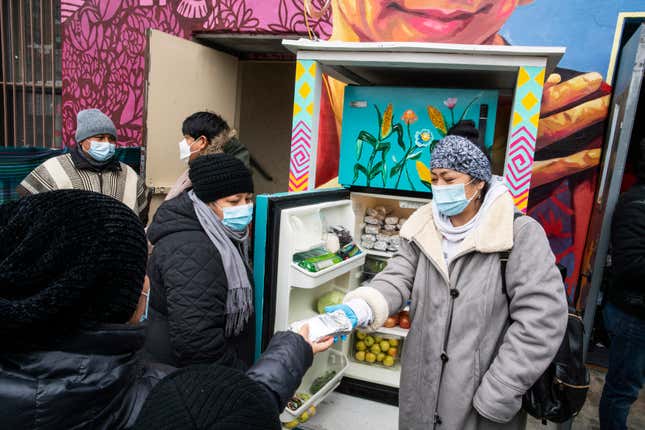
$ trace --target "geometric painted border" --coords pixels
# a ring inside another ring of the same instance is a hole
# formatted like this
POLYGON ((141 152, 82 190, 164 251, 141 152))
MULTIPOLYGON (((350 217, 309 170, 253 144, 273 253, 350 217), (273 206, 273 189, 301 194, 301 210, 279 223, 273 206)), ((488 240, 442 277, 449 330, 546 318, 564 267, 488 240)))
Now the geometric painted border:
POLYGON ((314 103, 316 92, 316 80, 317 62, 310 60, 297 60, 296 66, 294 100, 291 145, 289 180, 289 192, 308 190, 309 185, 310 171, 312 164, 312 136, 314 128, 314 103))
POLYGON ((519 69, 513 104, 513 110, 511 116, 511 124, 505 161, 504 177, 507 186, 514 200, 515 206, 521 211, 526 213, 533 166, 536 141, 545 73, 544 67, 527 66, 519 69))

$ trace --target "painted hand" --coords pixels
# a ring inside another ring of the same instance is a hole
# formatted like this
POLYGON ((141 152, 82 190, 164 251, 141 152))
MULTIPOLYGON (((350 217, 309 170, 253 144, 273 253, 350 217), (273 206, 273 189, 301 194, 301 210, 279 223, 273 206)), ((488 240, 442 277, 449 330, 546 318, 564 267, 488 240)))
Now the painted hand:
MULTIPOLYGON (((545 83, 539 123, 536 150, 545 148, 605 119, 609 108, 610 95, 605 93, 599 97, 588 99, 588 97, 602 89, 603 81, 602 77, 597 71, 577 76, 564 82, 559 74, 551 74, 545 83)), ((591 146, 572 155, 536 162, 533 170, 532 187, 539 186, 562 178, 598 165, 600 161, 600 148, 602 143, 600 140, 597 145, 590 141, 591 146)))

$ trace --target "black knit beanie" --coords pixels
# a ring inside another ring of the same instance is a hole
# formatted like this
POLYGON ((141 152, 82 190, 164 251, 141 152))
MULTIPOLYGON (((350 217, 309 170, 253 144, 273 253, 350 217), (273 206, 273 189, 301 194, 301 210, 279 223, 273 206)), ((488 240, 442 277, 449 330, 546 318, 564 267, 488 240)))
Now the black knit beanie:
POLYGON ((276 403, 269 392, 240 371, 217 365, 198 365, 182 369, 163 379, 150 393, 134 426, 135 430, 276 430, 281 429, 276 403))
POLYGON ((253 193, 253 184, 251 172, 244 165, 242 161, 230 155, 221 153, 207 155, 201 156, 190 163, 189 176, 195 193, 199 199, 206 203, 212 202, 221 198, 241 193, 253 193))
POLYGON ((75 190, 61 190, 34 195, 0 206, 0 334, 24 336, 58 334, 77 328, 83 323, 125 323, 130 319, 136 308, 143 284, 147 251, 143 226, 133 211, 113 198, 92 192, 75 190))

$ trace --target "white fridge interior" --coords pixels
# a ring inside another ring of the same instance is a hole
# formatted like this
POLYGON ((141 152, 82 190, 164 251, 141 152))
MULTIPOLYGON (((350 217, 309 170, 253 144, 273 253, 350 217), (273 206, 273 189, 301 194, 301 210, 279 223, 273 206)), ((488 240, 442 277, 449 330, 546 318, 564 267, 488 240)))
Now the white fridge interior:
MULTIPOLYGON (((365 278, 363 270, 366 259, 386 260, 394 254, 362 249, 360 254, 315 273, 309 272, 293 263, 293 255, 324 244, 325 233, 330 226, 341 225, 350 231, 355 241, 358 245, 364 228, 364 218, 368 208, 384 206, 391 210, 390 216, 408 218, 415 209, 427 203, 427 199, 358 193, 351 193, 349 199, 285 209, 282 213, 280 220, 276 300, 274 331, 286 330, 291 323, 318 315, 317 308, 318 299, 329 291, 336 290, 345 293, 360 286, 365 278)), ((372 383, 399 388, 400 366, 398 359, 391 367, 356 360, 356 345, 359 340, 354 333, 347 341, 334 344, 328 351, 315 355, 313 364, 296 393, 310 393, 310 388, 315 379, 332 370, 336 373, 322 388, 295 410, 287 408, 281 418, 283 422, 291 421, 321 402, 325 396, 338 387, 343 376, 347 376, 372 383)), ((407 330, 396 327, 391 329, 384 328, 370 336, 395 338, 399 348, 403 345, 407 330)))

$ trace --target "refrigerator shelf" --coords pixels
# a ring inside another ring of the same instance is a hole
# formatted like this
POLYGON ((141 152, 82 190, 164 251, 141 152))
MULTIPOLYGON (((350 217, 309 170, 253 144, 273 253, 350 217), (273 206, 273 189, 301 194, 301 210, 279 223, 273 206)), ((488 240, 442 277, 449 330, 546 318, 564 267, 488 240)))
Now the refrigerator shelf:
POLYGON ((348 360, 344 353, 333 348, 331 348, 326 351, 315 355, 313 364, 304 376, 301 384, 296 393, 306 392, 310 394, 309 389, 314 380, 318 377, 322 375, 327 371, 332 370, 336 371, 334 377, 330 380, 315 394, 314 394, 297 409, 295 411, 285 408, 280 417, 281 422, 288 422, 297 418, 305 412, 309 410, 311 406, 316 406, 331 392, 337 388, 349 364, 348 360))
POLYGON ((407 337, 407 335, 409 331, 409 329, 404 329, 400 327, 395 327, 390 328, 382 327, 376 330, 375 333, 390 335, 399 336, 403 338, 407 337))
POLYGON ((319 272, 310 272, 291 262, 290 285, 295 288, 312 289, 322 285, 363 265, 365 261, 366 255, 363 251, 361 253, 342 262, 329 267, 319 272))
POLYGON ((374 256, 386 258, 391 258, 394 256, 394 252, 380 251, 369 249, 364 249, 362 248, 365 254, 374 256))

